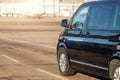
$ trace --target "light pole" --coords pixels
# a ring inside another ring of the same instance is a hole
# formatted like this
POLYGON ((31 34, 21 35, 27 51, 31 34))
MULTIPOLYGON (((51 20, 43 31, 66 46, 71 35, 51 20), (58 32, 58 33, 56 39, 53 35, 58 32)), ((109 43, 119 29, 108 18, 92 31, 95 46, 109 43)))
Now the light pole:
POLYGON ((73 6, 73 14, 74 12, 74 8, 75 0, 72 0, 73 6))
POLYGON ((16 1, 14 0, 14 12, 11 14, 14 15, 16 11, 15 7, 16 1))
POLYGON ((45 8, 45 0, 43 0, 43 8, 45 8))
POLYGON ((60 5, 61 1, 59 1, 59 6, 58 4, 59 12, 59 17, 60 15, 60 5))
MULTIPOLYGON (((1 16, 1 5, 0 6, 0 18, 1 16)), ((1 0, 0 3, 1 4, 1 0)))
POLYGON ((53 14, 55 17, 55 0, 53 0, 53 14))

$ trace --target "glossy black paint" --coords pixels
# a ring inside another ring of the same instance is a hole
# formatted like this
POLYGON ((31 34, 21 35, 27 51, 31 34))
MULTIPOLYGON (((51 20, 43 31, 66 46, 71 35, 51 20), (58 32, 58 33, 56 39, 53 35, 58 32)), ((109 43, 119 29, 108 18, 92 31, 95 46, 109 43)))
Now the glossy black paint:
MULTIPOLYGON (((120 34, 120 30, 98 30, 86 29, 84 26, 84 28, 80 30, 76 30, 70 29, 71 27, 71 23, 73 18, 76 13, 75 13, 71 19, 69 23, 69 28, 66 29, 62 31, 59 37, 58 45, 57 46, 57 50, 60 47, 64 47, 68 53, 70 60, 71 66, 76 69, 81 70, 95 74, 106 77, 109 77, 109 67, 110 63, 113 59, 117 59, 120 60, 120 55, 119 51, 120 49, 116 49, 118 48, 116 47, 120 45, 120 38, 119 40, 120 34)), ((101 1, 99 2, 89 2, 82 5, 82 6, 89 5, 104 4, 113 4, 120 3, 120 1, 101 1)), ((86 28, 87 26, 87 21, 86 23, 86 28)), ((79 10, 81 8, 80 6, 79 10)))

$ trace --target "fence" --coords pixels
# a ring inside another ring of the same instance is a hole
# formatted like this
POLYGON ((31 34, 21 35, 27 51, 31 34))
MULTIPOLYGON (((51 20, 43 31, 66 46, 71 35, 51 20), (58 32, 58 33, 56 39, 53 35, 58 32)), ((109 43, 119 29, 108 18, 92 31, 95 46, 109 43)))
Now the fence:
POLYGON ((25 6, 27 5, 23 4, 0 4, 0 15, 2 15, 4 13, 8 14, 7 13, 17 14, 15 13, 20 14, 25 14, 25 13, 29 15, 34 14, 40 14, 46 16, 71 16, 76 10, 80 5, 81 4, 58 4, 46 5, 42 5, 38 6, 38 11, 36 11, 36 13, 34 8, 30 9, 32 8, 28 9, 25 9, 24 5, 25 6), (30 10, 29 11, 25 12, 26 10, 30 10))
POLYGON ((47 16, 71 16, 76 10, 80 5, 81 4, 59 4, 57 5, 45 5, 45 9, 44 9, 47 16))

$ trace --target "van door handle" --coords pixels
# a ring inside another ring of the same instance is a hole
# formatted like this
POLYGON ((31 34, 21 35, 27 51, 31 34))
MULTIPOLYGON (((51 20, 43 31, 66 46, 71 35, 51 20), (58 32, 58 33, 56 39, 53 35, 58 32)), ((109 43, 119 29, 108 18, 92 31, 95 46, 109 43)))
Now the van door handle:
POLYGON ((91 34, 88 32, 86 32, 85 36, 89 36, 91 34))
POLYGON ((82 31, 80 31, 79 35, 82 36, 84 35, 82 31))

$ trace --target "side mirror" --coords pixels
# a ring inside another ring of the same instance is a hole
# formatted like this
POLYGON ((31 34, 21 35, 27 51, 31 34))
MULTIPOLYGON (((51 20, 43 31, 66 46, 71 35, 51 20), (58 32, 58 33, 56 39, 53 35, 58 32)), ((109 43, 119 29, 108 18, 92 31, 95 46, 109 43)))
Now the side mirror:
POLYGON ((68 27, 68 19, 63 19, 61 22, 61 26, 64 27, 68 27))

